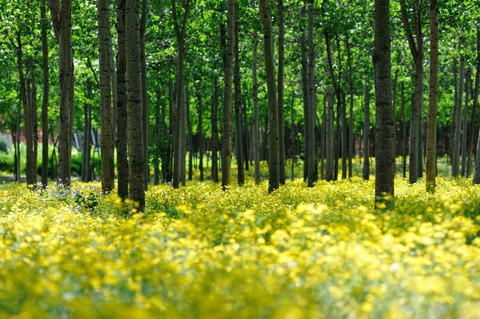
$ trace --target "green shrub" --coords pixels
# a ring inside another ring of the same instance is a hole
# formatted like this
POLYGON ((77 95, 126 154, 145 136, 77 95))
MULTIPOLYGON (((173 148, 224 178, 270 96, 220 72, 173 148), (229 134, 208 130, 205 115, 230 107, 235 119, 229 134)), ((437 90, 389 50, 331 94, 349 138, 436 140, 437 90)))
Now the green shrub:
POLYGON ((0 135, 0 153, 3 153, 8 154, 8 143, 5 136, 0 135))
POLYGON ((2 152, 0 152, 0 171, 9 172, 13 172, 14 168, 14 161, 13 156, 7 154, 2 152))

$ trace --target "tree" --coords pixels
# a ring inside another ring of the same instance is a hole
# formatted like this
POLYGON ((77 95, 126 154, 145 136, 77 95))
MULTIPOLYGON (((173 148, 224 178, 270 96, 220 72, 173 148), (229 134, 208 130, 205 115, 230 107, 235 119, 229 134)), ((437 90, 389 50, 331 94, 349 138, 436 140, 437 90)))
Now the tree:
POLYGON ((129 172, 127 152, 127 94, 126 71, 126 30, 125 28, 126 0, 116 0, 117 14, 117 18, 116 25, 118 37, 117 76, 117 103, 116 107, 117 121, 117 134, 116 138, 117 156, 118 186, 118 194, 123 201, 128 197, 129 172))
POLYGON ((101 165, 102 173, 101 177, 102 187, 102 191, 106 193, 110 192, 114 187, 114 162, 113 160, 114 140, 112 120, 111 81, 110 54, 110 41, 109 0, 98 0, 98 25, 99 47, 100 82, 101 118, 101 165))
POLYGON ((395 152, 395 133, 394 128, 395 114, 392 104, 391 79, 391 54, 390 31, 390 0, 375 0, 375 43, 374 56, 375 78, 375 103, 376 117, 375 137, 376 145, 375 149, 376 163, 375 194, 375 201, 377 204, 386 202, 393 204, 393 199, 387 198, 394 195, 395 152))
POLYGON ((59 131, 58 154, 58 184, 62 186, 69 187, 71 180, 71 169, 72 127, 74 108, 74 72, 71 29, 72 0, 49 0, 49 6, 55 33, 59 46, 59 73, 60 95, 59 131))
POLYGON ((48 138, 49 133, 48 124, 48 116, 49 94, 50 87, 49 74, 48 51, 48 24, 46 16, 46 12, 45 3, 42 3, 41 7, 41 17, 42 29, 41 33, 42 45, 42 61, 43 83, 42 109, 41 113, 42 133, 42 159, 41 182, 43 187, 46 187, 48 183, 48 151, 49 147, 48 138))
POLYGON ((426 174, 426 185, 427 191, 434 192, 436 185, 436 151, 437 103, 438 71, 438 44, 439 40, 438 19, 438 12, 439 12, 437 0, 429 0, 430 18, 430 68, 429 91, 429 104, 427 128, 427 151, 426 174))
POLYGON ((263 29, 264 57, 267 81, 269 126, 268 138, 269 150, 269 184, 268 191, 270 193, 279 188, 279 134, 278 129, 279 123, 277 101, 277 97, 275 77, 273 45, 273 39, 272 24, 268 6, 268 0, 261 0, 259 4, 259 11, 263 29))
POLYGON ((424 74, 423 67, 423 53, 424 49, 422 27, 422 16, 423 6, 420 0, 413 0, 413 23, 414 33, 412 30, 412 25, 409 19, 405 0, 400 0, 402 21, 405 29, 410 51, 414 61, 415 70, 414 81, 415 86, 412 106, 411 119, 410 148, 409 182, 414 184, 417 180, 419 175, 419 171, 422 171, 421 150, 421 119, 423 99, 423 78, 424 74))
POLYGON ((234 20, 235 0, 227 0, 227 39, 225 59, 225 69, 224 67, 225 76, 223 110, 222 144, 222 188, 226 191, 226 187, 230 185, 231 181, 231 164, 233 151, 232 144, 232 82, 233 70, 232 66, 234 51, 234 20))
POLYGON ((185 87, 185 54, 186 52, 185 41, 187 22, 190 6, 190 1, 186 0, 183 4, 183 16, 179 17, 177 10, 176 0, 172 0, 172 16, 174 23, 174 27, 177 43, 177 64, 176 87, 176 106, 174 114, 174 156, 173 179, 173 187, 178 188, 180 183, 185 184, 185 145, 186 141, 185 136, 186 114, 185 87))
POLYGON ((141 71, 140 36, 139 11, 139 0, 129 0, 126 2, 125 19, 126 43, 126 63, 127 97, 127 133, 129 164, 129 198, 137 204, 137 211, 142 212, 145 206, 145 168, 146 162, 144 150, 142 102, 141 71))

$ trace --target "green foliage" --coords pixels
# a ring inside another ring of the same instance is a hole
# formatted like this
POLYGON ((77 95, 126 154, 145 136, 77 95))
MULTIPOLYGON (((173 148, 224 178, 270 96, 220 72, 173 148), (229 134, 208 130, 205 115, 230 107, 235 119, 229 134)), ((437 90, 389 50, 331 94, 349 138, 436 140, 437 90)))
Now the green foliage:
POLYGON ((4 152, 0 152, 0 172, 13 172, 14 168, 14 165, 13 156, 9 155, 8 154, 4 152))

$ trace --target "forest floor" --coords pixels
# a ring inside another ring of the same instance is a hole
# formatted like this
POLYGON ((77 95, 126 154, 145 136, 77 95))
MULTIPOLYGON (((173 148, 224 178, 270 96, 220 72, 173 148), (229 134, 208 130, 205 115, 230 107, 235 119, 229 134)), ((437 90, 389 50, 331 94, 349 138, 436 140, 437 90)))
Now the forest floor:
POLYGON ((321 181, 313 188, 307 188, 302 180, 289 181, 276 192, 267 195, 267 182, 255 186, 250 179, 244 187, 233 186, 224 193, 219 185, 209 182, 189 182, 186 187, 174 190, 170 185, 152 186, 148 190, 145 214, 129 215, 115 194, 101 195, 99 183, 74 183, 70 189, 46 188, 27 189, 26 184, 4 183, 0 188, 0 317, 53 318, 420 318, 477 318, 480 307, 480 216, 480 187, 471 185, 471 181, 439 178, 436 194, 426 194, 423 181, 411 186, 401 177, 396 180, 396 208, 373 210, 374 182, 355 179, 328 183, 321 181))

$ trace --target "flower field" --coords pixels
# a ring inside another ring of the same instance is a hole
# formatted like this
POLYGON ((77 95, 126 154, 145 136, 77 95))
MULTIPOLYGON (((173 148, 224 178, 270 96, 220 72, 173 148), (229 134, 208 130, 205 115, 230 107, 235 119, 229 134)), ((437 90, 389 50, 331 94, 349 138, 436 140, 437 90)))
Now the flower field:
POLYGON ((409 185, 401 178, 396 181, 396 210, 373 210, 373 183, 356 179, 331 183, 320 182, 310 190, 299 180, 289 182, 277 192, 267 196, 267 184, 233 187, 224 193, 218 184, 193 182, 175 191, 169 186, 152 186, 147 193, 147 213, 132 216, 123 213, 116 195, 101 196, 99 184, 73 184, 71 191, 57 188, 27 190, 25 185, 7 184, 0 186, 0 318, 299 318, 478 318, 480 314, 480 233, 480 187, 471 185, 470 181, 453 181, 439 178, 436 194, 425 194, 425 184, 409 185))

